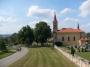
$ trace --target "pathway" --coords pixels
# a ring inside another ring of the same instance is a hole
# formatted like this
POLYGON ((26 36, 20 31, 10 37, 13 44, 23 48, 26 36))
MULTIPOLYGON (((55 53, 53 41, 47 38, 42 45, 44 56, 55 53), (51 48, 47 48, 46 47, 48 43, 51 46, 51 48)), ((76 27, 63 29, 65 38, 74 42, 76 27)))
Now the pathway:
POLYGON ((27 48, 23 47, 22 46, 22 50, 15 53, 14 54, 0 60, 0 67, 8 67, 8 65, 9 65, 16 61, 22 57, 27 54, 28 50, 27 48))

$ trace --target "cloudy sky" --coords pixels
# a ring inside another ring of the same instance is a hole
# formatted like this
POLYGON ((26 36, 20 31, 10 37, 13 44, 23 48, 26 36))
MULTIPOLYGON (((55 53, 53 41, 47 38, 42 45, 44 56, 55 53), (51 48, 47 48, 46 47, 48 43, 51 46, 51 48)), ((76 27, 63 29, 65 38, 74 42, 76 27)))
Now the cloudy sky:
POLYGON ((34 28, 36 23, 38 23, 40 20, 45 21, 51 26, 52 29, 52 24, 54 12, 56 12, 56 16, 57 15, 59 30, 60 29, 64 27, 66 28, 67 27, 76 28, 78 23, 80 24, 80 28, 85 31, 88 32, 90 32, 90 0, 0 0, 0 34, 11 34, 15 32, 18 32, 22 27, 26 25, 30 25, 30 27, 34 28))

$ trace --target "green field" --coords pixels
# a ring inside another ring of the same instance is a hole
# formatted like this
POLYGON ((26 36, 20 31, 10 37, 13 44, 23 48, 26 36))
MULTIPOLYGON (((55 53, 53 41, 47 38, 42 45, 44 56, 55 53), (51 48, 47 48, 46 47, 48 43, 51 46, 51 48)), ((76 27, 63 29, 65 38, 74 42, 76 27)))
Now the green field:
POLYGON ((17 61, 11 65, 9 66, 12 67, 77 67, 75 64, 70 61, 59 52, 55 49, 42 47, 40 48, 30 48, 28 54, 21 59, 17 61))
POLYGON ((0 52, 0 59, 4 58, 16 52, 9 51, 7 52, 0 52))
POLYGON ((86 59, 90 61, 90 52, 82 52, 78 53, 79 57, 80 55, 81 57, 86 59))

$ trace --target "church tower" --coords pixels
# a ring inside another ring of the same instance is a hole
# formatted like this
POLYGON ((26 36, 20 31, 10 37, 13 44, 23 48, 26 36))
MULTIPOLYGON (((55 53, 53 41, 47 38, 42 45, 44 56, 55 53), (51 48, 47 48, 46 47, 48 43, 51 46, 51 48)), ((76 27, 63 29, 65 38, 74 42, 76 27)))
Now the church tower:
POLYGON ((58 24, 56 16, 56 14, 54 14, 53 25, 53 44, 54 42, 54 45, 57 40, 57 36, 58 24))
POLYGON ((78 23, 77 29, 79 30, 80 28, 78 23))
POLYGON ((56 32, 58 29, 58 24, 56 16, 56 14, 54 14, 53 25, 53 32, 56 32))

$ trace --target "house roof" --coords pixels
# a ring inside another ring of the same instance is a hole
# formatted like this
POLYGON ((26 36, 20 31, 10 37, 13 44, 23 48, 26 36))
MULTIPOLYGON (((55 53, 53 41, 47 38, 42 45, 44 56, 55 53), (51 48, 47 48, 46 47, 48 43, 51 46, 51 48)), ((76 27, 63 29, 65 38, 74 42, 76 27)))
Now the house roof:
POLYGON ((79 29, 67 28, 63 28, 57 31, 60 32, 71 32, 69 33, 74 32, 83 32, 83 31, 79 29))
POLYGON ((81 36, 80 40, 88 40, 86 36, 81 36))
POLYGON ((79 39, 82 41, 83 41, 87 40, 84 38, 79 39))

